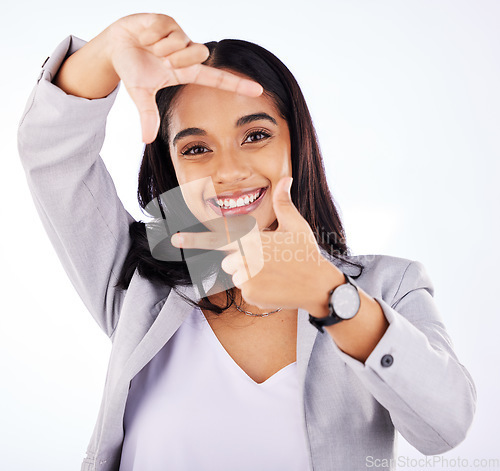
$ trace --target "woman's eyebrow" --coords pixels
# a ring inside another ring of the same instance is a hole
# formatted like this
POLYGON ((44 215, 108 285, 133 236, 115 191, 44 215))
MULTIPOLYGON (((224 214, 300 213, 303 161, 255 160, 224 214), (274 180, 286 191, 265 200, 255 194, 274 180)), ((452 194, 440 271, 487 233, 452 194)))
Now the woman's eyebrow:
POLYGON ((262 119, 270 121, 274 124, 277 125, 277 123, 275 119, 268 114, 264 112, 259 112, 261 113, 256 113, 248 115, 246 115, 238 119, 236 123, 236 127, 242 126, 257 120, 262 120, 262 119))
POLYGON ((176 134, 172 142, 173 147, 179 139, 189 136, 197 135, 201 135, 203 136, 208 135, 206 131, 200 128, 197 128, 193 127, 191 128, 187 128, 183 130, 176 134))
MULTIPOLYGON (((254 121, 261 120, 267 120, 271 122, 275 125, 277 125, 276 121, 273 117, 268 114, 264 112, 260 112, 244 116, 238 119, 235 126, 238 127, 248 124, 254 121)), ((207 132, 201 128, 191 127, 192 128, 187 128, 177 133, 173 139, 172 143, 173 147, 179 139, 190 136, 206 136, 207 132)))

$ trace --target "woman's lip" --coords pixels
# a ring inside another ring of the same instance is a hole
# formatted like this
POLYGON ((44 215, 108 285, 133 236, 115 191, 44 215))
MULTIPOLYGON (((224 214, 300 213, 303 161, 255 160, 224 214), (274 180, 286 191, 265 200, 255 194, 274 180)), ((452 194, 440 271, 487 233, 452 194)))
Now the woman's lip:
POLYGON ((250 204, 238 207, 231 208, 227 209, 221 207, 212 200, 214 199, 209 199, 208 202, 213 209, 214 209, 217 214, 222 214, 222 216, 226 216, 246 214, 255 210, 259 206, 263 199, 269 187, 264 187, 262 192, 256 200, 250 204))
POLYGON ((218 195, 214 198, 215 202, 218 199, 233 199, 237 200, 240 197, 248 196, 267 187, 254 187, 252 188, 242 189, 238 191, 223 193, 222 193, 218 195))

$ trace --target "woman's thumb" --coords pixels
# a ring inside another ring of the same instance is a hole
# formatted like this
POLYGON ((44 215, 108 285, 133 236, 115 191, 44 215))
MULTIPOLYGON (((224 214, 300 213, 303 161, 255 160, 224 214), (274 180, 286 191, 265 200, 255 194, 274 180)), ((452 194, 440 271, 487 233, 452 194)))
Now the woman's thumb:
POLYGON ((293 180, 293 177, 283 177, 278 183, 276 190, 273 195, 273 206, 278 222, 278 228, 289 230, 293 230, 296 225, 295 223, 303 219, 299 212, 292 201, 290 191, 293 180))

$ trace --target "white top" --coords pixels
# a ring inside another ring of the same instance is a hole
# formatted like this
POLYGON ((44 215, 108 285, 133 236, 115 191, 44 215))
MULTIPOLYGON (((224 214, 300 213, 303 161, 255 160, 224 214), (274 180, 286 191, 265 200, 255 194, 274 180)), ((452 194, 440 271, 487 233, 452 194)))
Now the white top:
POLYGON ((296 362, 288 365, 259 385, 245 373, 222 346, 200 309, 195 307, 173 336, 158 353, 132 380, 124 417, 125 435, 120 467, 120 471, 163 471, 168 468, 177 471, 256 471, 310 471, 308 445, 302 419, 303 405, 300 401, 296 362))

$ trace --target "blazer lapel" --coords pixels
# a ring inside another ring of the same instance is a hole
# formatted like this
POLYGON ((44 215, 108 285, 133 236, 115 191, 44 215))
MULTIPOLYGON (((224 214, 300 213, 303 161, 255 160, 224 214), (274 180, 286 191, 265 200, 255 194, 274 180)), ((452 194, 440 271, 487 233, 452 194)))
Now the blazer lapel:
MULTIPOLYGON (((303 394, 308 366, 312 353, 313 347, 318 335, 322 335, 329 336, 327 333, 320 334, 317 328, 312 325, 309 321, 309 313, 302 309, 298 309, 297 336, 297 362, 298 376, 301 394, 303 394)), ((322 255, 343 272, 349 275, 357 275, 358 269, 351 265, 347 264, 327 253, 324 249, 320 248, 322 255)))
POLYGON ((315 341, 319 331, 309 323, 309 313, 302 309, 298 309, 297 330, 297 365, 298 377, 301 393, 303 392, 307 369, 315 341))
MULTIPOLYGON (((154 357, 178 329, 182 323, 191 312, 194 307, 186 301, 172 288, 167 298, 154 323, 136 347, 125 364, 124 371, 127 381, 132 380, 135 375, 154 357)), ((181 293, 196 302, 200 299, 195 290, 192 286, 178 286, 176 289, 181 293)))

